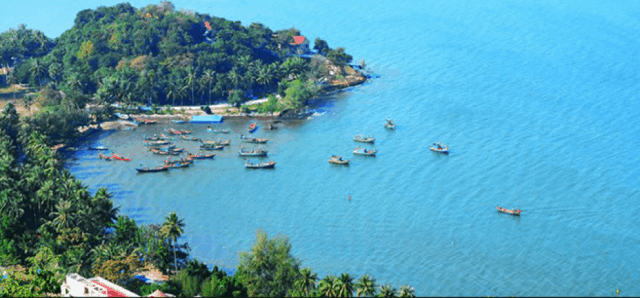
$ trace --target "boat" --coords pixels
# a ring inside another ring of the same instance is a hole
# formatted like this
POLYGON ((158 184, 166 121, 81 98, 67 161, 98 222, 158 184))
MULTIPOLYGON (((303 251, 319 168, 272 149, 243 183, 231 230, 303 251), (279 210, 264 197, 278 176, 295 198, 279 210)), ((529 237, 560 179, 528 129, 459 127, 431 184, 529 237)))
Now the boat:
POLYGON ((134 120, 138 122, 140 124, 145 124, 147 125, 156 124, 159 122, 155 120, 144 119, 140 118, 134 118, 134 120))
POLYGON ((270 168, 274 168, 276 163, 272 161, 268 162, 261 162, 251 161, 247 161, 245 165, 246 168, 255 169, 261 169, 270 168))
POLYGON ((364 148, 356 147, 353 152, 355 154, 367 156, 375 156, 377 152, 377 150, 373 149, 368 149, 364 148))
POLYGON ((106 155, 102 155, 104 154, 99 153, 99 159, 105 159, 107 161, 111 161, 112 159, 113 158, 106 155))
POLYGON ((151 141, 163 141, 167 139, 163 135, 159 136, 158 136, 154 134, 154 136, 152 137, 144 137, 144 140, 151 141))
POLYGON ((67 147, 66 150, 69 151, 78 151, 78 148, 76 147, 67 147))
POLYGON ((155 168, 144 167, 136 168, 136 169, 139 173, 150 172, 154 172, 167 171, 168 169, 169 168, 164 166, 160 166, 155 168))
POLYGON ((179 153, 182 152, 184 152, 186 150, 183 146, 183 148, 170 148, 166 151, 179 153))
POLYGON ((192 132, 188 130, 179 130, 181 134, 191 134, 192 132))
POLYGON ((181 135, 182 133, 181 131, 173 129, 174 128, 169 128, 165 130, 168 132, 166 133, 168 133, 172 135, 181 135))
POLYGON ((231 139, 223 141, 219 139, 218 139, 214 141, 202 140, 203 139, 199 140, 204 144, 215 145, 219 145, 226 146, 230 145, 231 139))
POLYGON ((143 142, 145 146, 156 146, 167 145, 171 143, 172 142, 164 140, 154 141, 149 141, 145 140, 143 142))
POLYGON ((499 212, 505 213, 516 216, 520 216, 521 210, 519 209, 508 209, 497 206, 496 208, 498 211, 499 212))
POLYGON ((208 154, 193 154, 189 153, 187 157, 189 159, 211 159, 217 154, 212 153, 208 154))
POLYGON ((150 150, 153 154, 160 155, 179 155, 179 152, 168 151, 158 150, 153 148, 150 150))
POLYGON ((241 134, 240 137, 240 139, 244 139, 244 142, 247 143, 254 143, 263 144, 268 142, 268 139, 264 138, 260 139, 261 138, 248 138, 241 134))
POLYGON ((242 156, 267 156, 268 152, 267 150, 259 148, 257 149, 251 150, 247 150, 243 148, 242 147, 239 151, 239 155, 242 156))
POLYGON ((332 155, 332 156, 329 160, 330 163, 344 165, 348 165, 350 161, 348 160, 343 160, 341 156, 332 155))
POLYGON ((390 119, 384 119, 388 122, 384 123, 384 127, 392 130, 395 130, 396 126, 394 122, 390 119))
POLYGON ((449 148, 448 145, 442 145, 441 143, 437 142, 430 147, 430 150, 441 153, 446 154, 450 153, 449 152, 449 148))
POLYGON ((354 141, 366 143, 373 143, 375 142, 375 138, 373 137, 365 137, 358 134, 354 137, 354 141))
POLYGON ((219 145, 204 144, 200 146, 200 150, 221 150, 225 147, 221 145, 219 145))
POLYGON ((171 120, 172 123, 181 124, 185 124, 186 122, 186 120, 171 120))
POLYGON ((248 128, 248 132, 251 133, 255 132, 258 128, 257 124, 256 123, 252 123, 248 128))
POLYGON ((126 158, 121 156, 119 156, 114 153, 112 155, 113 159, 124 161, 130 161, 130 158, 126 158))
POLYGON ((108 147, 104 146, 94 146, 96 147, 92 147, 89 149, 94 150, 108 150, 108 147))
POLYGON ((173 162, 165 163, 165 167, 170 168, 178 168, 189 167, 191 164, 191 162, 187 161, 177 161, 173 162))
POLYGON ((57 144, 59 145, 52 146, 51 149, 55 151, 59 149, 63 148, 67 145, 65 144, 57 144))
POLYGON ((278 129, 278 127, 274 125, 270 122, 268 124, 267 122, 265 129, 268 130, 274 130, 278 129))
POLYGON ((181 135, 181 138, 185 140, 195 141, 199 141, 200 139, 196 137, 190 137, 185 135, 181 135))

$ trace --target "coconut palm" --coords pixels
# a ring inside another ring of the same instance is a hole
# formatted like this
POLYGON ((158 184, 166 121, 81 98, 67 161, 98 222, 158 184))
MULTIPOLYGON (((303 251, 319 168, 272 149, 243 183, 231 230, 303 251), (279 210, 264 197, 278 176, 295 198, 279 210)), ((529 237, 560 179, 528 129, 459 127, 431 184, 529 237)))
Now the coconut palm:
POLYGON ((170 246, 173 242, 174 246, 173 254, 174 252, 174 258, 175 272, 178 273, 177 262, 177 257, 176 252, 177 248, 175 245, 177 241, 177 238, 181 237, 183 232, 183 228, 185 225, 182 219, 179 219, 175 212, 171 212, 169 216, 165 218, 165 221, 161 228, 161 233, 162 237, 170 239, 170 246))
POLYGON ((300 270, 300 277, 295 281, 294 285, 297 291, 304 294, 304 296, 309 297, 310 292, 316 289, 317 274, 312 272, 310 268, 304 268, 300 270))
POLYGON ((337 296, 340 297, 352 297, 353 295, 353 278, 347 273, 343 273, 338 281, 337 285, 338 291, 337 296))
POLYGON ((194 72, 192 68, 188 68, 186 77, 185 77, 184 81, 186 85, 186 87, 189 87, 191 91, 191 99, 192 105, 194 102, 194 90, 197 80, 197 76, 194 72))
POLYGON ((399 291, 398 293, 398 297, 416 297, 414 288, 408 285, 405 285, 401 286, 399 291))
POLYGON ((69 228, 72 224, 72 223, 75 218, 75 211, 70 201, 60 201, 56 206, 56 211, 52 212, 50 216, 54 217, 53 222, 57 229, 61 230, 64 228, 69 228))
POLYGON ((320 281, 318 285, 318 290, 319 294, 323 297, 337 297, 337 292, 338 278, 332 275, 327 275, 321 280, 320 281))
POLYGON ((201 78, 201 84, 204 88, 206 85, 206 90, 208 94, 209 100, 209 105, 211 105, 211 97, 212 85, 215 79, 216 72, 212 70, 208 70, 210 71, 205 71, 202 77, 201 78))
POLYGON ((226 74, 229 81, 234 87, 234 89, 237 89, 238 84, 241 82, 242 78, 242 77, 238 72, 236 68, 234 68, 226 74))
POLYGON ((382 285, 378 294, 377 297, 396 297, 396 289, 390 285, 388 284, 384 285, 382 285))
POLYGON ((31 73, 35 76, 37 81, 38 81, 38 85, 42 85, 42 81, 41 77, 45 72, 45 68, 43 64, 41 63, 39 59, 34 59, 34 60, 31 65, 30 69, 31 73))
POLYGON ((358 297, 370 296, 374 296, 376 291, 375 289, 376 285, 375 283, 375 279, 371 278, 369 275, 365 274, 361 278, 357 280, 356 284, 357 294, 358 297))

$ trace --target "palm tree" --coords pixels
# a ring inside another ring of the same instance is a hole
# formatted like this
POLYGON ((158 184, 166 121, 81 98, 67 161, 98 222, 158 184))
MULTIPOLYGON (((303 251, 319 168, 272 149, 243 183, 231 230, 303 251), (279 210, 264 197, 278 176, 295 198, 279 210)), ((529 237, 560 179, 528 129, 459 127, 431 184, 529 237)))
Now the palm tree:
POLYGON ((209 71, 205 71, 202 77, 201 78, 201 84, 204 86, 209 86, 205 89, 208 93, 209 101, 209 105, 211 105, 211 99, 212 83, 214 82, 215 78, 215 71, 211 70, 209 71))
POLYGON ((338 287, 338 297, 352 297, 353 295, 353 278, 347 273, 346 273, 341 274, 341 275, 337 285, 338 287))
POLYGON ((398 295, 398 297, 416 297, 414 288, 408 285, 403 285, 402 287, 401 285, 398 295))
POLYGON ((42 83, 41 76, 44 74, 45 70, 44 66, 42 64, 38 59, 34 59, 34 61, 31 65, 30 71, 31 69, 31 71, 39 82, 38 81, 38 85, 42 85, 42 83))
POLYGON ((234 89, 237 89, 237 85, 239 84, 242 79, 242 77, 238 72, 236 68, 235 67, 232 69, 227 74, 227 78, 228 78, 230 83, 234 86, 234 89))
POLYGON ((377 297, 396 297, 396 289, 391 286, 392 285, 387 284, 380 287, 380 291, 377 297))
MULTIPOLYGON (((184 224, 182 219, 179 219, 175 212, 171 212, 169 216, 165 218, 165 221, 161 229, 162 237, 168 238, 170 242, 170 247, 172 243, 176 244, 177 238, 182 236, 184 224)), ((176 274, 178 272, 177 263, 177 258, 176 253, 177 247, 174 244, 174 250, 173 249, 174 256, 174 260, 175 270, 176 274)))
POLYGON ((75 213, 72 207, 71 202, 67 201, 60 201, 56 206, 56 210, 50 214, 54 217, 53 222, 58 230, 62 230, 64 228, 68 228, 70 227, 75 216, 74 215, 75 213))
MULTIPOLYGON (((9 85, 12 85, 16 83, 17 82, 17 78, 12 74, 14 73, 10 73, 6 76, 6 80, 9 85)), ((14 90, 12 93, 13 93, 13 97, 15 100, 15 87, 11 89, 14 90)))
POLYGON ((316 289, 317 274, 312 272, 310 268, 304 268, 300 270, 300 277, 295 281, 294 285, 297 290, 301 293, 308 297, 310 296, 310 292, 316 289))
POLYGON ((187 72, 187 76, 185 78, 185 82, 187 85, 191 90, 191 99, 192 105, 194 102, 194 88, 196 83, 196 79, 197 77, 192 68, 188 68, 187 72))
POLYGON ((320 281, 318 285, 318 290, 319 294, 323 297, 337 297, 337 290, 338 278, 332 275, 327 275, 321 280, 320 281))
POLYGON ((375 279, 371 278, 369 275, 365 274, 361 278, 357 280, 356 286, 357 290, 357 295, 358 297, 369 296, 374 296, 376 291, 375 288, 375 279))

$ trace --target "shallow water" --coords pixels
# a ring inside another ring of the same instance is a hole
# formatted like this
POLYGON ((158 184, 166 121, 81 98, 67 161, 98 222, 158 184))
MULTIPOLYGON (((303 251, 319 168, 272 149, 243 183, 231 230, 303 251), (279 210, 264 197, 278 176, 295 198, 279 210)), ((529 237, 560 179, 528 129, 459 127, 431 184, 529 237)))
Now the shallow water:
MULTIPOLYGON (((626 295, 640 295, 639 225, 638 211, 640 127, 638 123, 640 5, 633 1, 616 1, 614 5, 600 1, 404 1, 399 3, 370 1, 337 2, 173 1, 176 5, 247 23, 258 20, 275 30, 294 25, 311 39, 321 35, 332 47, 343 46, 358 60, 363 58, 379 78, 318 102, 318 111, 327 113, 304 121, 286 123, 277 131, 258 130, 256 136, 268 138, 269 160, 277 161, 276 170, 246 170, 237 154, 240 144, 236 134, 218 136, 233 139, 231 148, 218 153, 214 160, 199 160, 194 168, 155 174, 137 174, 133 168, 139 164, 159 164, 162 159, 144 152, 140 137, 162 131, 162 125, 96 136, 83 146, 105 145, 134 160, 129 163, 99 161, 95 152, 81 151, 68 164, 69 169, 93 190, 106 185, 123 212, 142 223, 158 223, 173 210, 187 222, 184 240, 193 248, 192 255, 208 263, 231 267, 237 265, 237 252, 251 248, 257 228, 290 236, 294 254, 320 275, 344 273, 373 275, 381 283, 414 285, 417 295, 519 295, 542 296, 612 295, 617 287, 626 295), (354 134, 376 135, 377 157, 352 156, 354 134), (430 152, 427 147, 436 140, 450 145, 452 153, 447 156, 430 152), (496 205, 524 210, 520 219, 495 212, 496 205), (347 168, 326 162, 333 153, 353 160, 347 168), (389 116, 399 125, 396 131, 385 131, 382 121, 389 116)), ((243 120, 228 120, 223 124, 238 133, 250 123, 243 120)), ((179 125, 194 130, 194 136, 214 138, 203 126, 179 125)), ((181 140, 183 145, 194 150, 198 144, 181 140)))

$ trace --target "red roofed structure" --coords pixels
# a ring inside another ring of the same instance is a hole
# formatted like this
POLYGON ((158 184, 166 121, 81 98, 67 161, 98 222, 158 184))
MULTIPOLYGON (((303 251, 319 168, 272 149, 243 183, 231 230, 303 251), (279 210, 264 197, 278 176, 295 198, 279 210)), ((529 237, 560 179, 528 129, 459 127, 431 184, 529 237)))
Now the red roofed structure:
POLYGON ((209 22, 207 21, 204 22, 205 25, 208 30, 211 30, 211 26, 209 22))
POLYGON ((290 44, 293 45, 301 45, 305 40, 306 39, 305 36, 293 36, 294 40, 294 42, 290 44))
POLYGON ((103 278, 96 276, 90 279, 87 279, 75 273, 67 275, 65 280, 61 286, 61 297, 140 297, 140 296, 103 278))

